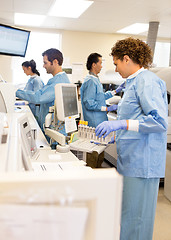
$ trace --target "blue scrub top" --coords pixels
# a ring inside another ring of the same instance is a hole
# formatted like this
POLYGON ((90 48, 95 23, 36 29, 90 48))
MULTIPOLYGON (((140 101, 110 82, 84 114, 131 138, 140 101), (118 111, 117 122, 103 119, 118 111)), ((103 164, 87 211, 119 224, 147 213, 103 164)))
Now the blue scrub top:
POLYGON ((49 111, 49 107, 54 105, 55 95, 55 85, 59 83, 70 83, 68 77, 65 72, 61 72, 61 73, 56 74, 53 78, 49 79, 48 83, 41 89, 35 92, 27 90, 17 90, 16 95, 18 97, 29 102, 29 103, 40 104, 40 106, 38 118, 38 122, 41 127, 42 131, 43 129, 43 125, 45 122, 45 118, 49 111))
MULTIPOLYGON (((30 90, 35 92, 40 89, 44 86, 44 84, 41 78, 39 77, 41 76, 39 76, 35 74, 36 75, 31 76, 26 85, 24 89, 25 90, 30 90)), ((39 108, 39 107, 32 103, 29 103, 29 106, 32 112, 36 119, 38 119, 37 112, 39 108)))
POLYGON ((44 84, 41 78, 39 77, 41 76, 39 76, 35 74, 36 75, 31 76, 27 83, 26 84, 25 88, 23 89, 26 90, 30 90, 35 92, 40 89, 44 86, 44 84))
POLYGON ((103 91, 103 87, 101 83, 100 82, 99 78, 93 75, 87 75, 85 79, 84 78, 84 82, 81 87, 80 91, 81 95, 81 99, 83 115, 85 121, 88 121, 88 125, 92 127, 95 127, 102 122, 108 120, 106 111, 101 111, 101 107, 104 106, 106 106, 105 100, 112 97, 113 96, 110 90, 105 93, 103 91))
POLYGON ((167 137, 168 115, 166 83, 153 73, 147 70, 142 71, 136 76, 131 79, 127 79, 126 86, 123 97, 118 105, 118 120, 127 119, 139 120, 139 131, 137 132, 133 131, 121 130, 116 131, 116 138, 118 158, 117 167, 118 172, 125 176, 133 177, 154 178, 164 177, 165 173, 165 165, 166 153, 167 137))

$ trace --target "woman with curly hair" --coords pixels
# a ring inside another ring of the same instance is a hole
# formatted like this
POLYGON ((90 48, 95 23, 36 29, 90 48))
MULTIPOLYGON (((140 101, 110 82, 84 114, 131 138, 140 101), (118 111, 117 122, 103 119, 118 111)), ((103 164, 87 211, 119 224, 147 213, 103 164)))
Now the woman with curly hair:
POLYGON ((168 112, 166 83, 153 73, 146 69, 152 64, 152 53, 150 47, 141 40, 132 38, 127 38, 117 42, 111 52, 116 70, 124 78, 126 78, 126 84, 124 94, 118 105, 117 120, 113 121, 105 121, 96 127, 96 135, 106 137, 112 131, 116 131, 116 136, 115 140, 117 145, 117 152, 118 156, 117 163, 117 169, 119 173, 123 175, 123 192, 120 240, 152 240, 154 220, 157 201, 158 190, 160 178, 163 178, 165 174, 165 167, 167 136, 167 128, 168 124, 167 120, 168 112))

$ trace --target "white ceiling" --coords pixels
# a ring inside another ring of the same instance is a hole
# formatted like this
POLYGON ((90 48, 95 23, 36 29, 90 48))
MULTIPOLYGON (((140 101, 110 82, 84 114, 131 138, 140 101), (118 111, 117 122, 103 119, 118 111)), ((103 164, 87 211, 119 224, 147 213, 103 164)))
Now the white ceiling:
MULTIPOLYGON (((100 32, 107 33, 116 33, 116 31, 127 26, 137 22, 140 23, 148 23, 151 21, 157 21, 161 24, 159 26, 158 37, 171 38, 171 0, 124 0, 121 1, 117 0, 94 0, 94 3, 90 6, 88 10, 81 15, 78 19, 64 18, 60 18, 47 16, 46 20, 41 27, 44 28, 60 29, 78 31, 100 32)), ((0 23, 8 24, 14 26, 14 12, 38 14, 47 15, 48 11, 52 4, 53 4, 54 0, 0 0, 0 23)), ((147 33, 143 34, 147 36, 147 33)))

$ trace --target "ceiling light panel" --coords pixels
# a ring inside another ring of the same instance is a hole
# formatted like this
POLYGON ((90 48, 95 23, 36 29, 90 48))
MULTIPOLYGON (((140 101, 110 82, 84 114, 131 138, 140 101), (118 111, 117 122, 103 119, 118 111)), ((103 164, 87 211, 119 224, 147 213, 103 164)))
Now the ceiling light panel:
POLYGON ((54 4, 51 8, 48 14, 48 15, 53 16, 60 17, 73 18, 77 18, 91 6, 94 1, 78 0, 56 0, 54 4))
POLYGON ((118 33, 131 34, 138 34, 148 31, 149 25, 149 24, 140 23, 136 23, 134 24, 133 24, 129 26, 117 31, 118 33))
POLYGON ((29 26, 41 26, 44 21, 46 17, 47 16, 41 15, 29 14, 19 13, 15 13, 14 18, 14 22, 16 25, 29 26))

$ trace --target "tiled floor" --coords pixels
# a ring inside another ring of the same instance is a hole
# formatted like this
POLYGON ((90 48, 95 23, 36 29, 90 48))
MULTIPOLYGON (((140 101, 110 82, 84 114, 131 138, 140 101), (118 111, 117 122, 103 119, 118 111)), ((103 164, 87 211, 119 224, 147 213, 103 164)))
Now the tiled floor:
POLYGON ((155 218, 154 229, 153 240, 171 240, 171 203, 164 195, 164 188, 160 186, 159 191, 157 205, 156 214, 155 218))
MULTIPOLYGON (((153 240, 171 240, 171 203, 164 195, 164 187, 162 186, 160 186, 159 191, 157 204, 155 220, 154 227, 153 240)), ((104 161, 102 165, 102 167, 106 168, 111 167, 108 163, 104 161)))

